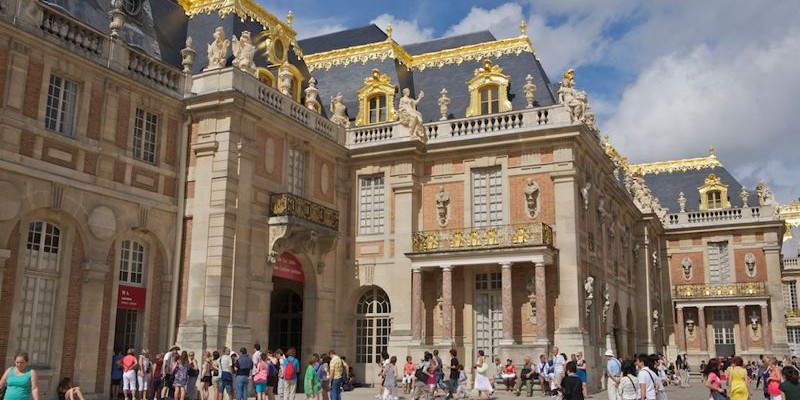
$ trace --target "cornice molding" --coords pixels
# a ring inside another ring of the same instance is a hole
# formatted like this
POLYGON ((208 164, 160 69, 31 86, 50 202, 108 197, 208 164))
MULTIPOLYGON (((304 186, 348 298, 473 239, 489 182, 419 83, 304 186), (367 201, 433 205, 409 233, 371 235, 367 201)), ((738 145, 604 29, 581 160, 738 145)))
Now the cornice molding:
POLYGON ((630 170, 638 171, 643 175, 664 173, 683 172, 694 170, 698 170, 709 169, 718 167, 722 167, 722 163, 713 154, 706 157, 693 158, 689 159, 675 160, 630 165, 630 170))

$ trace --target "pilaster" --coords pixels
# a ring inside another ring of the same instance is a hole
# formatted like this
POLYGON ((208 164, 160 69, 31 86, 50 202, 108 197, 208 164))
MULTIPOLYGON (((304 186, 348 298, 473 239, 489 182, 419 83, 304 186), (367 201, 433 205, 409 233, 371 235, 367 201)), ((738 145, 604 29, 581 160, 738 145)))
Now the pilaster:
POLYGON ((442 293, 443 299, 442 322, 442 340, 441 344, 444 346, 453 346, 453 341, 452 335, 453 329, 452 322, 453 318, 452 281, 452 267, 448 265, 444 265, 442 268, 442 293))

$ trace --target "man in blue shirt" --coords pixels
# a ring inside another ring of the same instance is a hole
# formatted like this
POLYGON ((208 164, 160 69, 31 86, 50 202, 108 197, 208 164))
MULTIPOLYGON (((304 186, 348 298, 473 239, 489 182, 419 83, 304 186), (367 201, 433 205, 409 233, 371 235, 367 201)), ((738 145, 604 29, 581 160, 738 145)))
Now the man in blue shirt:
POLYGON ((299 361, 295 358, 296 354, 296 350, 293 348, 289 348, 286 353, 287 357, 283 362, 281 367, 284 372, 285 385, 284 392, 284 400, 294 400, 297 386, 297 376, 301 373, 299 361), (291 364, 292 368, 287 368, 289 364, 291 364))
POLYGON ((621 363, 614 355, 613 351, 609 349, 605 353, 607 360, 607 391, 609 400, 617 400, 617 387, 620 381, 621 373, 621 363))
POLYGON ((122 367, 119 362, 123 357, 122 350, 116 348, 112 357, 111 374, 111 389, 112 399, 117 399, 118 394, 120 385, 123 377, 123 371, 122 367))
POLYGON ((236 399, 239 400, 248 400, 248 386, 250 377, 250 373, 253 367, 252 357, 248 356, 246 348, 242 347, 240 350, 240 354, 235 363, 235 381, 234 379, 236 399))

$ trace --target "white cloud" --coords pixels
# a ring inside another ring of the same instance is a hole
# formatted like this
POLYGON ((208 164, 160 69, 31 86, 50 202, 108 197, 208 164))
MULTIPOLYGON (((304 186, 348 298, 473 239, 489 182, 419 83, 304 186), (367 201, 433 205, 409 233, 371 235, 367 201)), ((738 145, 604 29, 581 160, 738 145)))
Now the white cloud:
POLYGON ((385 31, 390 23, 392 27, 392 38, 400 44, 409 44, 431 40, 433 37, 433 29, 429 28, 421 28, 417 20, 411 21, 400 19, 390 14, 384 13, 369 22, 376 25, 385 31))
POLYGON ((523 10, 521 5, 513 3, 507 3, 496 8, 489 10, 478 7, 472 7, 469 13, 460 21, 456 24, 450 27, 444 35, 445 37, 488 30, 498 37, 510 37, 519 35, 519 23, 524 20, 523 10))
POLYGON ((298 39, 302 39, 314 37, 340 31, 347 29, 345 26, 333 19, 317 19, 297 17, 293 23, 293 27, 298 34, 298 39))

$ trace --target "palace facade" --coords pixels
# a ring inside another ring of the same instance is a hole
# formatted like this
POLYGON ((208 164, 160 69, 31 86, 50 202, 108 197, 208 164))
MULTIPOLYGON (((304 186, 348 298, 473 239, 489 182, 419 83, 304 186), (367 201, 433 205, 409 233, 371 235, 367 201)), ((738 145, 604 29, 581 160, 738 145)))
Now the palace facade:
POLYGON ((687 352, 696 359, 734 352, 780 354, 797 341, 796 292, 789 284, 792 260, 779 257, 785 227, 767 187, 746 191, 715 157, 631 166, 599 132, 584 91, 577 90, 574 70, 553 84, 545 73, 522 24, 519 37, 498 40, 486 31, 400 47, 386 31, 373 25, 298 41, 290 16, 284 21, 249 1, 131 0, 113 7, 105 1, 0 2, 0 298, 0 353, 8 366, 17 350, 27 351, 40 374, 45 395, 54 393, 59 377, 69 376, 93 397, 108 394, 112 350, 131 347, 159 352, 174 343, 191 350, 251 347, 256 341, 271 348, 297 347, 302 355, 333 348, 348 356, 359 378, 372 383, 379 352, 419 356, 424 350, 457 348, 468 367, 479 349, 503 359, 546 353, 555 345, 566 353, 585 352, 592 390, 599 389, 606 348, 627 356, 640 352, 687 352))

